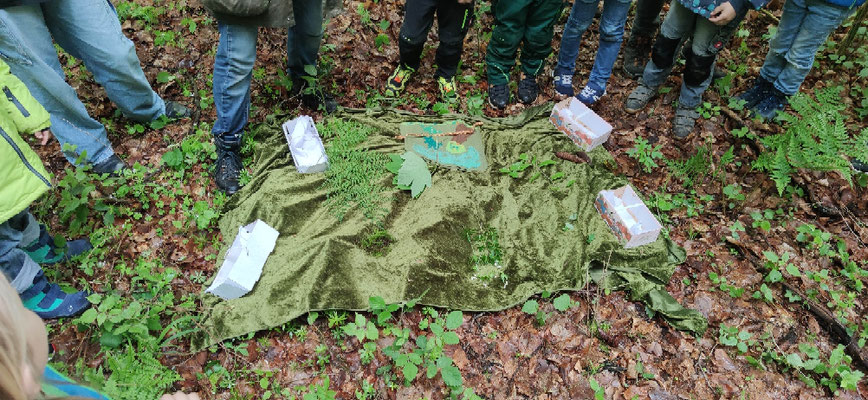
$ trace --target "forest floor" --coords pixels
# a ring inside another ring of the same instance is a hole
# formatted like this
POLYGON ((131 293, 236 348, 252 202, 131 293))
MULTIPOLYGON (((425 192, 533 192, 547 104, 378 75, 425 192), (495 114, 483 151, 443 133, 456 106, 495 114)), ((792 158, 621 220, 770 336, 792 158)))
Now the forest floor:
MULTIPOLYGON (((866 367, 853 355, 868 355, 868 298, 863 287, 868 280, 868 195, 864 178, 855 177, 852 185, 838 172, 798 171, 782 196, 768 174, 751 167, 764 149, 757 138, 784 132, 782 126, 751 121, 743 111, 730 109, 730 97, 748 88, 759 70, 780 10, 751 14, 718 62, 730 75, 709 88, 695 134, 681 142, 669 132, 682 69, 677 66, 662 95, 644 111, 631 116, 622 110, 623 101, 637 82, 623 75, 620 58, 604 98, 593 108, 615 128, 605 147, 618 160, 617 174, 625 175, 644 195, 674 241, 687 250, 687 261, 678 266, 667 288, 677 301, 706 315, 710 327, 701 338, 677 331, 620 292, 604 293, 594 287, 570 294, 577 306, 556 312, 550 298, 536 298, 549 317, 543 324, 517 307, 500 312, 468 313, 457 332, 461 343, 445 347, 468 387, 487 399, 585 399, 603 392, 606 399, 696 399, 741 398, 762 399, 867 398, 868 381, 853 382, 866 367), (829 334, 835 324, 843 325, 851 348, 842 353, 840 336, 829 334), (642 140, 662 154, 629 155, 628 150, 641 146, 642 140), (839 323, 817 318, 822 309, 839 323), (855 390, 833 389, 849 382, 855 390)), ((120 182, 94 183, 70 170, 56 143, 36 148, 59 181, 56 190, 33 208, 58 234, 90 236, 98 249, 85 259, 49 271, 52 278, 101 293, 99 306, 85 318, 51 323, 51 339, 58 350, 54 360, 68 365, 74 376, 122 393, 161 380, 133 383, 135 370, 176 371, 179 379, 167 378, 163 386, 197 392, 207 399, 284 398, 330 388, 338 398, 437 399, 449 397, 443 380, 420 377, 405 387, 381 350, 371 353, 339 327, 355 318, 347 312, 326 312, 313 322, 299 321, 193 353, 187 335, 194 332, 203 282, 217 271, 215 263, 222 240, 215 224, 226 198, 216 190, 211 175, 214 152, 209 129, 215 118, 210 75, 218 41, 217 24, 199 4, 180 0, 137 0, 116 4, 125 34, 134 41, 147 76, 159 94, 195 108, 194 118, 165 126, 138 124, 122 118, 80 61, 61 55, 70 82, 93 115, 108 125, 115 150, 138 168, 120 182), (147 364, 146 357, 154 357, 161 365, 147 364)), ((324 41, 320 71, 323 82, 345 108, 388 105, 424 114, 451 111, 493 117, 519 113, 521 104, 498 113, 487 105, 483 61, 493 19, 486 0, 477 3, 477 19, 466 40, 460 82, 460 105, 438 103, 432 69, 436 29, 427 45, 421 69, 400 100, 388 100, 379 95, 398 58, 397 39, 403 13, 401 0, 346 1, 346 12, 330 21, 324 41)), ((865 33, 859 34, 851 60, 837 58, 832 44, 846 35, 847 27, 835 31, 801 90, 809 95, 825 87, 841 86, 842 123, 852 135, 865 126, 868 65, 865 33)), ((270 115, 307 113, 324 119, 318 111, 305 109, 285 89, 285 30, 261 29, 252 90, 251 123, 262 122, 270 115)), ((577 62, 576 85, 583 85, 592 64, 598 40, 596 21, 589 29, 577 62)), ((423 311, 418 308, 397 315, 393 325, 418 334, 423 311)), ((555 54, 548 59, 540 81, 543 93, 537 103, 551 101, 555 54)), ((245 160, 249 163, 256 137, 245 138, 245 160)), ((558 22, 553 46, 557 50, 567 10, 558 22)))

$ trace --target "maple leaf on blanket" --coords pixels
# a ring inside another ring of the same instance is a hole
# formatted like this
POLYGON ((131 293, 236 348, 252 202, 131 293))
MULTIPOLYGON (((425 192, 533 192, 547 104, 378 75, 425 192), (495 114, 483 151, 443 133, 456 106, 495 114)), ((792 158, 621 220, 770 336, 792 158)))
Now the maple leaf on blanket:
POLYGON ((397 183, 399 187, 404 186, 410 186, 412 198, 417 198, 425 188, 432 186, 432 176, 425 161, 415 153, 407 152, 400 156, 404 161, 399 169, 397 177, 397 183))

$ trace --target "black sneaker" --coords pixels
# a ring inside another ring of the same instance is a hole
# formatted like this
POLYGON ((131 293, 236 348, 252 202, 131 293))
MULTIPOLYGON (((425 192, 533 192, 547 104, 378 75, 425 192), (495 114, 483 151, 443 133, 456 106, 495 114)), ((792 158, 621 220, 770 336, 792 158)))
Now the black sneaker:
POLYGON ((855 170, 864 173, 868 173, 868 164, 865 163, 856 159, 852 159, 851 162, 852 165, 855 170))
POLYGON ((218 188, 227 194, 232 195, 240 189, 240 173, 242 166, 241 157, 239 153, 241 142, 241 136, 215 135, 215 141, 216 151, 218 157, 215 168, 215 182, 218 188))
POLYGON ((168 119, 173 120, 185 119, 190 117, 191 112, 188 108, 181 104, 177 102, 173 101, 165 101, 165 114, 168 119))
POLYGON ((769 95, 769 93, 773 86, 770 82, 760 76, 758 76, 755 80, 752 87, 735 98, 739 100, 745 101, 744 108, 749 109, 753 108, 756 106, 769 95))
POLYGON ((521 102, 525 104, 530 104, 534 102, 537 98, 539 93, 539 87, 535 76, 526 76, 519 82, 518 89, 518 97, 521 102))
POLYGON ((653 43, 651 37, 639 36, 635 36, 631 35, 624 50, 623 63, 623 68, 626 74, 635 79, 642 75, 645 67, 650 58, 651 50, 653 43))
POLYGON ((316 84, 312 87, 310 87, 308 82, 302 78, 293 78, 293 92, 300 94, 302 102, 306 107, 317 110, 322 110, 329 114, 334 112, 338 109, 338 104, 335 99, 334 96, 324 91, 320 86, 316 84))
POLYGON ((503 84, 501 85, 497 85, 489 86, 488 93, 488 98, 489 104, 493 107, 497 109, 504 109, 509 104, 510 98, 509 88, 507 84, 503 84))
POLYGON ((116 155, 114 154, 107 159, 101 162, 94 164, 92 168, 92 172, 100 175, 104 174, 108 174, 110 176, 118 176, 122 170, 128 168, 127 164, 116 155))

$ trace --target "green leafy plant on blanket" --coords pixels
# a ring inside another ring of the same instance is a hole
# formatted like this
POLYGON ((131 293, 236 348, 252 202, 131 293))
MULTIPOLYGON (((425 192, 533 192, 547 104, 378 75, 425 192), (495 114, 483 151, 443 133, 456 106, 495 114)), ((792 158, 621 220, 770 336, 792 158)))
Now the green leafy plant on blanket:
POLYGON ((377 221, 386 213, 383 204, 385 198, 383 194, 385 187, 379 183, 384 174, 383 167, 388 160, 385 155, 358 147, 372 134, 373 128, 359 124, 338 119, 330 119, 318 126, 318 130, 326 141, 325 147, 330 163, 329 168, 325 173, 325 180, 322 186, 327 192, 326 205, 341 221, 353 207, 358 207, 367 218, 377 221))
POLYGON ((494 279, 499 278, 505 287, 507 283, 508 279, 503 267, 500 263, 503 253, 502 249, 499 243, 499 236, 497 231, 492 226, 482 230, 477 230, 469 229, 465 230, 465 236, 472 248, 473 253, 470 257, 470 262, 475 272, 474 277, 486 283, 494 279))
POLYGON ((395 154, 390 155, 390 162, 386 164, 386 169, 396 175, 393 182, 400 190, 410 190, 412 198, 417 198, 425 188, 432 186, 432 176, 424 159, 412 152, 407 152, 399 156, 395 154))

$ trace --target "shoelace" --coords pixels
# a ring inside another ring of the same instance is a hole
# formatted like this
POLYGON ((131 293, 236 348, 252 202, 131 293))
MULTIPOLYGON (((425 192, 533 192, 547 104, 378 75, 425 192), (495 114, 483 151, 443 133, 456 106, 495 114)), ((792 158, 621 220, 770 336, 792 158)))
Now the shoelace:
POLYGON ((233 151, 222 151, 220 157, 218 161, 219 172, 224 175, 228 175, 237 176, 240 172, 240 156, 237 152, 233 151))

